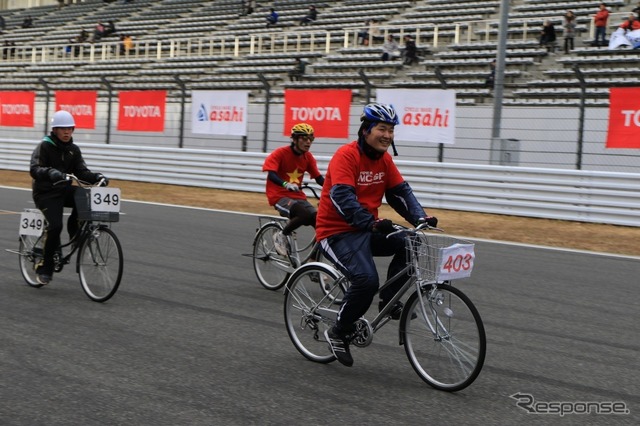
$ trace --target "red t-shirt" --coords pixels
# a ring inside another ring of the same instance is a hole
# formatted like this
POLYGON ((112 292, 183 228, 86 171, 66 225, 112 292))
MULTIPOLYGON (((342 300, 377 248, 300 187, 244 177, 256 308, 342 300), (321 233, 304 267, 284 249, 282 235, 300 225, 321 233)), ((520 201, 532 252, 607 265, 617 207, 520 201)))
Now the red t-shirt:
POLYGON ((378 209, 382 202, 385 191, 400 184, 404 181, 390 154, 385 153, 381 159, 375 160, 369 158, 360 151, 356 140, 339 148, 330 161, 324 183, 316 221, 316 237, 318 241, 333 235, 357 230, 357 228, 350 226, 338 212, 336 208, 330 200, 329 191, 335 185, 342 184, 354 187, 358 202, 376 218, 378 218, 378 209))
MULTIPOLYGON (((278 176, 288 183, 294 183, 300 185, 303 183, 303 176, 306 171, 313 180, 321 175, 318 169, 316 160, 309 151, 300 155, 296 155, 290 146, 282 146, 273 151, 265 160, 263 166, 263 171, 267 172, 272 171, 276 172, 278 176)), ((294 192, 274 183, 270 180, 266 178, 266 194, 270 205, 275 205, 277 201, 284 197, 296 199, 307 199, 303 191, 294 192)))

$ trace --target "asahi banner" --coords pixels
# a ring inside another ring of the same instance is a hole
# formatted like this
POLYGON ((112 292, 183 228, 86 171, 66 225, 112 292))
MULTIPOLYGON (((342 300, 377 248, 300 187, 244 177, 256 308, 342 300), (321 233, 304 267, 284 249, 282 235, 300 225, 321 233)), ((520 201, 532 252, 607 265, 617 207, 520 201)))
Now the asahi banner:
POLYGON ((248 91, 240 91, 223 90, 219 91, 192 91, 192 133, 205 134, 246 136, 248 124, 248 91))
POLYGON ((400 123, 395 129, 395 140, 435 143, 451 144, 455 143, 455 132, 456 100, 455 91, 451 90, 393 89, 377 89, 377 102, 392 104, 399 116, 400 123))

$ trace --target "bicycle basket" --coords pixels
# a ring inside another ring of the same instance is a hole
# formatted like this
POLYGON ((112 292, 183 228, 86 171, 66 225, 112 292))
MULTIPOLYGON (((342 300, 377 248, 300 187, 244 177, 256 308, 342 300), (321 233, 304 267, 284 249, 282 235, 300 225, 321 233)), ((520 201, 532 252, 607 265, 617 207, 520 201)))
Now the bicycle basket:
POLYGON ((79 187, 75 190, 74 199, 78 213, 78 219, 99 222, 115 222, 119 221, 120 200, 120 191, 118 188, 96 187, 87 188, 79 187))
POLYGON ((414 266, 417 278, 421 280, 441 282, 448 280, 463 278, 470 276, 475 261, 474 244, 469 241, 441 234, 419 232, 406 238, 407 258, 409 263, 414 266))

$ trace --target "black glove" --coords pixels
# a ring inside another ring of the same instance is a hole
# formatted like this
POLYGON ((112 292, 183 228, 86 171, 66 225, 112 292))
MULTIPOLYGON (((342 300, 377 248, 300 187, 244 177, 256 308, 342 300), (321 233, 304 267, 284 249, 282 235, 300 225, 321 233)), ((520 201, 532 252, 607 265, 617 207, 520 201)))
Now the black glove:
POLYGON ((100 181, 100 180, 104 180, 101 185, 102 186, 108 186, 109 182, 109 180, 107 177, 100 173, 99 172, 96 176, 96 183, 100 181))
POLYGON ((421 218, 420 218, 415 225, 418 226, 424 223, 426 223, 431 227, 437 227, 438 221, 439 220, 435 217, 429 216, 421 218))
POLYGON ((68 180, 66 174, 54 168, 50 168, 48 172, 49 177, 52 182, 56 183, 60 181, 64 181, 68 180))
POLYGON ((387 219, 379 219, 375 221, 374 220, 372 227, 372 231, 380 233, 386 235, 390 233, 395 231, 395 228, 393 227, 393 223, 391 220, 387 219))

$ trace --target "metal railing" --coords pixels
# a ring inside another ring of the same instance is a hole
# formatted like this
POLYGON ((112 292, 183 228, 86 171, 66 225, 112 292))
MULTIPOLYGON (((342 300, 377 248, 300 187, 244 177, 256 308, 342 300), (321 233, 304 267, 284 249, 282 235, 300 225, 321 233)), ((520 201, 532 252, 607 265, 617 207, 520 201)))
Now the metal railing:
MULTIPOLYGON (((395 161, 405 178, 412 186, 419 200, 425 207, 576 221, 634 226, 640 226, 640 180, 636 174, 569 170, 406 161, 395 161)), ((81 144, 85 159, 92 169, 101 171, 113 178, 145 182, 164 183, 263 193, 265 181, 262 165, 267 154, 191 149, 81 144)), ((37 142, 3 139, 0 143, 0 169, 28 171, 31 153, 37 142)), ((330 156, 316 156, 320 170, 326 170, 330 156)))

